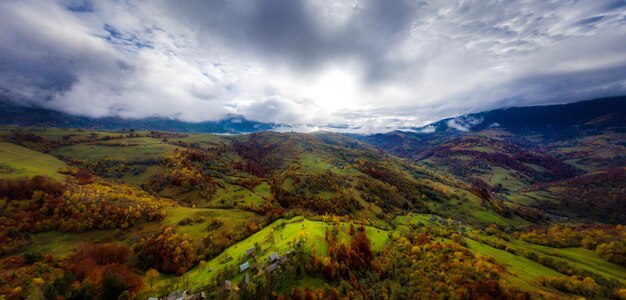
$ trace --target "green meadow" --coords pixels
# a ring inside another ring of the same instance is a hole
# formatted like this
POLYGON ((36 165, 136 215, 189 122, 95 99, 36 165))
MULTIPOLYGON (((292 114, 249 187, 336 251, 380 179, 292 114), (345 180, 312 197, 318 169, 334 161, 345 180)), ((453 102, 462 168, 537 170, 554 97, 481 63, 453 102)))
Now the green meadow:
POLYGON ((48 154, 46 154, 13 144, 4 142, 0 142, 0 178, 6 178, 29 177, 40 175, 51 177, 60 181, 64 179, 64 175, 58 173, 59 169, 63 169, 68 167, 66 163, 48 154))

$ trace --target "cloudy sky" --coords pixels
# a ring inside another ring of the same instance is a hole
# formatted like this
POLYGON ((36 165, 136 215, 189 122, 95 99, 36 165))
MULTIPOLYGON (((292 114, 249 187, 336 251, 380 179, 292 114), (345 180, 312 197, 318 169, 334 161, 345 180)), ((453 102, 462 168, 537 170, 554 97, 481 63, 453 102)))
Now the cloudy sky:
POLYGON ((384 131, 401 127, 418 126, 449 116, 503 107, 569 102, 596 97, 626 94, 626 0, 432 0, 188 0, 182 1, 88 0, 0 0, 0 93, 7 97, 71 113, 98 117, 112 115, 131 118, 161 116, 190 121, 217 120, 228 114, 240 114, 251 120, 323 127, 333 125, 364 132, 384 131))

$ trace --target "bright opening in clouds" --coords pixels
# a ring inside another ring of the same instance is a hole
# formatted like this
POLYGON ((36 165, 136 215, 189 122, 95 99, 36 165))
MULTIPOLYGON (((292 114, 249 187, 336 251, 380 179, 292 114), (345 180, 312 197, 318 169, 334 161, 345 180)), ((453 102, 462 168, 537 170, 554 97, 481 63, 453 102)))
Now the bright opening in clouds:
POLYGON ((121 1, 63 1, 17 0, 0 2, 0 91, 4 96, 75 114, 91 116, 118 116, 132 118, 160 116, 190 121, 218 120, 229 114, 241 114, 252 120, 324 128, 328 126, 363 132, 385 131, 397 128, 420 126, 444 117, 502 107, 567 102, 596 97, 626 94, 626 0, 566 1, 499 1, 469 0, 465 1, 309 0, 121 1))

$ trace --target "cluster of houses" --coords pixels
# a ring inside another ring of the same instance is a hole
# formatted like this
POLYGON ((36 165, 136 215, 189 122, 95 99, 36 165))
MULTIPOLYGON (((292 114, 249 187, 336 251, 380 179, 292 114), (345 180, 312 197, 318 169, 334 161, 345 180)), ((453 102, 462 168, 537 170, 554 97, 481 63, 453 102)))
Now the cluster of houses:
MULTIPOLYGON (((276 271, 281 266, 285 265, 287 261, 287 254, 280 255, 276 252, 274 252, 269 255, 264 267, 261 272, 264 274, 270 274, 276 271)), ((147 300, 203 300, 207 299, 205 292, 190 293, 185 290, 183 291, 178 291, 171 293, 167 298, 161 298, 151 297, 147 300)), ((220 285, 221 292, 230 293, 235 287, 230 280, 224 280, 220 285)), ((245 274, 245 275, 238 285, 239 289, 245 288, 250 282, 250 274, 245 274)), ((240 273, 248 271, 252 266, 248 260, 239 266, 239 271, 240 273)), ((252 247, 245 250, 245 256, 248 258, 253 257, 256 252, 256 247, 252 247)))
MULTIPOLYGON (((263 269, 264 274, 270 274, 277 270, 279 266, 284 265, 287 261, 287 256, 288 255, 284 254, 280 257, 277 252, 273 252, 268 256, 268 260, 263 269)), ((229 280, 224 280, 220 287, 224 292, 230 293, 233 289, 233 283, 229 280)), ((249 284, 250 280, 250 275, 246 274, 238 285, 239 289, 245 288, 249 284)), ((245 272, 250 269, 251 265, 250 262, 247 261, 239 266, 239 273, 245 272)), ((252 247, 245 250, 245 257, 252 257, 256 252, 256 247, 252 247)))
POLYGON ((149 300, 206 300, 207 298, 205 292, 203 291, 195 293, 191 293, 186 290, 182 290, 184 291, 178 291, 170 293, 166 298, 161 298, 151 297, 147 299, 149 300))
POLYGON ((265 272, 267 273, 271 273, 277 269, 279 265, 283 265, 285 264, 287 260, 287 256, 283 255, 279 257, 277 253, 275 252, 270 255, 268 259, 269 263, 265 268, 265 272))

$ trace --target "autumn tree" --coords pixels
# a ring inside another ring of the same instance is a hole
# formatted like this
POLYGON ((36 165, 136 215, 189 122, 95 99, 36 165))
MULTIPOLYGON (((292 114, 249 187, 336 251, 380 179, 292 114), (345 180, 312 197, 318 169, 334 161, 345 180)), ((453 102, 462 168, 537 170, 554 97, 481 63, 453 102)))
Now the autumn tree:
POLYGON ((132 247, 139 260, 138 264, 140 268, 145 269, 154 268, 163 272, 172 274, 183 273, 195 264, 197 256, 192 244, 191 238, 186 234, 178 234, 174 233, 172 227, 167 226, 158 234, 145 240, 141 240, 132 247))
POLYGON ((146 279, 147 277, 149 283, 149 287, 152 288, 155 281, 159 278, 160 274, 159 273, 156 269, 152 268, 150 268, 146 273, 146 279))

